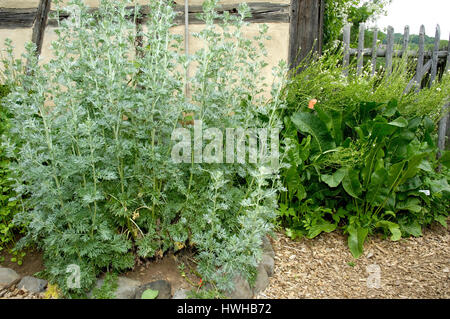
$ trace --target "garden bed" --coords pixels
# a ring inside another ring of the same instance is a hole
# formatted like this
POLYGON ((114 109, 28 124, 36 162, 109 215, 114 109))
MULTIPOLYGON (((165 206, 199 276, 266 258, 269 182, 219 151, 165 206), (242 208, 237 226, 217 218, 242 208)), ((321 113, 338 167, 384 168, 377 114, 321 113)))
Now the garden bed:
POLYGON ((328 234, 324 233, 313 240, 293 241, 282 234, 277 234, 277 238, 272 241, 275 252, 275 271, 268 287, 263 293, 259 294, 257 298, 359 298, 450 298, 450 231, 435 223, 431 227, 424 230, 423 237, 417 238, 402 239, 397 242, 388 241, 378 237, 372 237, 365 243, 365 254, 355 261, 347 248, 347 237, 337 232, 328 234), (375 264, 380 267, 381 289, 367 288, 367 266, 375 264))
MULTIPOLYGON (((324 233, 312 240, 293 241, 279 232, 272 242, 275 253, 275 271, 266 290, 255 297, 259 299, 270 298, 277 299, 340 298, 450 298, 450 231, 434 223, 430 228, 424 229, 424 237, 404 239, 394 242, 385 240, 380 237, 372 237, 366 242, 364 255, 355 261, 347 247, 347 238, 337 231, 329 234, 324 233), (378 265, 380 269, 381 288, 367 288, 367 280, 369 274, 366 268, 371 265, 378 265)), ((143 282, 148 282, 162 279, 172 283, 172 292, 182 289, 193 289, 183 275, 178 266, 182 263, 186 266, 184 271, 190 281, 195 282, 196 277, 188 270, 194 266, 191 253, 183 251, 177 254, 169 254, 161 259, 156 259, 136 265, 135 269, 124 274, 125 277, 143 282)), ((31 275, 43 269, 41 253, 29 250, 23 260, 23 265, 19 266, 6 260, 0 266, 14 269, 22 276, 31 275)), ((22 292, 18 289, 10 289, 11 294, 3 297, 16 298, 36 298, 40 296, 22 292)))
MULTIPOLYGON (((183 250, 175 254, 170 253, 161 258, 151 258, 146 260, 140 259, 137 260, 134 268, 120 276, 143 283, 147 283, 162 280, 170 283, 172 296, 177 290, 195 290, 196 284, 200 288, 199 279, 193 270, 196 266, 195 262, 193 258, 194 254, 191 251, 183 250)), ((43 253, 40 251, 30 249, 23 252, 26 253, 22 260, 22 265, 18 265, 17 262, 12 262, 13 255, 5 251, 0 254, 4 261, 0 263, 0 267, 12 269, 21 277, 30 276, 34 276, 39 272, 45 269, 43 262, 43 253)), ((0 298, 13 299, 29 299, 44 298, 45 293, 31 293, 23 289, 19 289, 17 283, 8 287, 6 293, 0 288, 0 298)))

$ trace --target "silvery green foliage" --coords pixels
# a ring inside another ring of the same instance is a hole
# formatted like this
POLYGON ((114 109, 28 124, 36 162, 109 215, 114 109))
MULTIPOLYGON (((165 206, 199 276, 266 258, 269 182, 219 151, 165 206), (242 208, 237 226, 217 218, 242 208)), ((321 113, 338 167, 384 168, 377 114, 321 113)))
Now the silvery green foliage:
POLYGON ((16 62, 6 66, 8 80, 20 83, 4 102, 15 115, 11 140, 5 144, 17 161, 15 168, 18 192, 25 198, 23 213, 18 215, 18 221, 27 224, 29 231, 23 242, 36 242, 44 249, 47 269, 51 279, 65 289, 67 264, 78 264, 81 268, 83 289, 92 286, 98 273, 107 268, 123 270, 133 266, 133 249, 141 257, 162 256, 167 250, 176 250, 188 244, 196 247, 199 271, 204 279, 217 284, 220 289, 231 289, 231 277, 240 273, 249 278, 260 257, 261 237, 270 230, 276 207, 276 193, 279 188, 278 171, 265 162, 254 164, 211 164, 199 163, 175 164, 171 158, 172 131, 180 126, 191 127, 184 121, 183 114, 194 113, 193 118, 203 121, 203 128, 280 128, 281 124, 274 112, 283 106, 280 98, 282 83, 274 83, 272 90, 272 98, 268 103, 263 97, 261 70, 265 65, 264 54, 265 27, 255 39, 246 39, 243 28, 250 9, 245 5, 241 6, 239 15, 218 15, 214 10, 218 1, 210 0, 204 3, 205 30, 193 35, 207 45, 186 58, 181 38, 170 31, 175 14, 171 6, 161 0, 150 1, 146 26, 136 29, 137 8, 127 1, 102 1, 98 12, 91 14, 81 0, 74 0, 69 7, 71 15, 57 30, 57 40, 51 44, 55 58, 40 67, 33 55, 33 45, 27 47, 28 71, 24 72, 24 65, 16 62), (189 95, 185 93, 186 69, 189 64, 195 72, 189 80, 189 95), (136 30, 142 38, 142 46, 135 48, 136 30))

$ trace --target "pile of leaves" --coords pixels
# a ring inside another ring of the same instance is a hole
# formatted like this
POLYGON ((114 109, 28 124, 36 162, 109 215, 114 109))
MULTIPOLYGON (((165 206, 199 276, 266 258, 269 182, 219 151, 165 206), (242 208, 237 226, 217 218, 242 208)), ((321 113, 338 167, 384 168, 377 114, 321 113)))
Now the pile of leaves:
POLYGON ((171 31, 176 13, 164 0, 149 1, 145 25, 135 28, 141 11, 129 1, 101 1, 98 11, 93 12, 78 0, 68 3, 69 16, 56 30, 57 38, 52 44, 53 60, 41 66, 34 55, 34 46, 29 44, 24 58, 28 64, 13 59, 5 65, 7 80, 20 82, 5 99, 5 107, 15 115, 11 124, 11 137, 6 145, 9 154, 16 161, 13 167, 16 191, 24 197, 25 211, 16 216, 17 221, 28 225, 27 235, 18 244, 35 243, 43 249, 46 268, 45 274, 51 283, 57 283, 66 296, 84 294, 93 286, 99 273, 109 270, 119 272, 133 267, 136 255, 141 258, 160 257, 169 250, 178 250, 189 245, 197 250, 198 270, 203 279, 223 290, 232 288, 232 277, 238 274, 250 279, 260 257, 262 236, 273 228, 270 222, 277 206, 278 172, 265 157, 256 163, 199 162, 188 154, 188 163, 179 163, 173 159, 174 128, 190 135, 193 121, 202 121, 203 133, 202 150, 218 141, 217 129, 224 132, 226 128, 254 129, 282 127, 275 111, 283 106, 280 96, 283 84, 275 81, 270 102, 264 101, 261 70, 265 65, 263 44, 266 28, 262 25, 260 34, 251 39, 243 37, 244 18, 249 16, 249 6, 241 5, 238 14, 216 13, 217 0, 206 0, 200 17, 205 23, 205 28, 194 36, 206 45, 187 57, 182 50, 182 38, 171 31), (67 284, 74 265, 80 267, 80 286, 67 284), (188 64, 195 66, 194 74, 186 80, 188 64))

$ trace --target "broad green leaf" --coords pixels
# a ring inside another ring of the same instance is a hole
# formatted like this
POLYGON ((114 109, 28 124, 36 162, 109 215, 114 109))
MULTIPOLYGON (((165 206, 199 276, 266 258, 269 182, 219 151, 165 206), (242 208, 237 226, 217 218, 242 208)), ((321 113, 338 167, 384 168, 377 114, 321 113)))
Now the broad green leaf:
POLYGON ((309 158, 311 147, 310 142, 311 144, 311 135, 309 135, 305 138, 303 138, 302 142, 299 147, 299 155, 302 160, 305 161, 309 158))
POLYGON ((430 183, 431 193, 433 194, 445 192, 450 192, 450 187, 447 181, 447 179, 448 178, 444 177, 440 179, 431 180, 430 183))
POLYGON ((343 116, 342 111, 330 110, 331 118, 331 122, 332 134, 336 145, 341 145, 341 144, 343 140, 343 131, 342 126, 343 116))
POLYGON ((289 228, 287 228, 286 231, 286 235, 292 239, 293 240, 294 240, 305 237, 303 231, 289 228))
POLYGON ((385 143, 378 143, 376 147, 372 148, 365 160, 365 167, 362 169, 361 174, 364 183, 364 187, 367 188, 372 173, 375 169, 377 158, 379 157, 379 153, 384 144, 385 143))
POLYGON ((319 235, 320 233, 324 232, 329 233, 334 231, 337 227, 337 225, 324 220, 321 221, 321 222, 312 226, 311 227, 308 232, 307 238, 310 239, 312 239, 319 235))
POLYGON ((388 229, 391 233, 391 237, 389 238, 393 241, 399 241, 397 240, 401 239, 401 234, 400 227, 398 224, 388 221, 379 221, 378 223, 377 221, 376 227, 380 227, 386 229, 388 229))
POLYGON ((332 119, 330 115, 326 112, 324 111, 320 105, 316 105, 315 108, 316 113, 317 111, 317 115, 321 121, 325 124, 328 130, 331 131, 332 127, 332 119))
POLYGON ((447 218, 444 216, 442 215, 438 215, 434 217, 435 221, 439 222, 444 228, 447 228, 447 218))
POLYGON ((444 151, 444 153, 443 151, 440 159, 440 163, 448 168, 450 168, 450 151, 444 151))
POLYGON ((303 185, 302 184, 298 184, 300 185, 298 186, 296 195, 298 199, 300 202, 307 197, 307 193, 303 185))
POLYGON ((354 129, 358 135, 358 137, 360 140, 364 140, 365 136, 365 135, 362 129, 360 128, 362 127, 357 127, 354 129))
POLYGON ((406 143, 411 142, 416 136, 414 133, 406 129, 403 129, 398 135, 398 140, 402 143, 406 143))
POLYGON ((403 117, 400 117, 391 122, 389 122, 389 125, 398 127, 402 127, 402 128, 407 126, 408 125, 408 121, 403 117))
POLYGON ((407 224, 400 223, 400 227, 402 231, 415 237, 421 237, 422 235, 422 229, 420 225, 417 221, 414 221, 407 224))
POLYGON ((382 217, 390 216, 394 218, 396 218, 396 214, 392 211, 385 211, 382 215, 382 217))
POLYGON ((388 189, 391 190, 399 181, 403 171, 403 169, 406 164, 406 162, 404 161, 392 165, 389 169, 388 180, 387 179, 388 185, 388 189))
POLYGON ((359 198, 359 197, 362 193, 362 187, 359 178, 359 173, 357 170, 353 169, 348 169, 345 176, 342 181, 342 184, 346 192, 350 195, 355 198, 359 198))
POLYGON ((382 105, 381 103, 371 102, 363 102, 361 103, 360 104, 360 113, 359 115, 360 117, 363 122, 370 118, 371 118, 370 112, 376 109, 382 105))
POLYGON ((322 181, 332 188, 338 187, 339 185, 342 181, 346 173, 347 169, 345 168, 341 168, 334 173, 335 174, 329 175, 321 175, 321 177, 322 181))
POLYGON ((380 205, 381 203, 387 195, 388 189, 384 185, 387 179, 388 173, 384 167, 375 171, 372 175, 370 179, 370 183, 367 190, 366 199, 367 202, 373 205, 374 201, 375 202, 380 205))
POLYGON ((427 172, 432 172, 433 170, 433 169, 430 162, 427 160, 423 160, 418 167, 418 168, 427 172))
POLYGON ((423 209, 422 208, 420 204, 420 199, 416 198, 408 198, 407 200, 402 202, 398 202, 396 208, 399 210, 406 210, 417 213, 421 211, 423 209))
POLYGON ((398 102, 395 100, 393 100, 386 104, 388 105, 383 109, 383 115, 387 117, 391 117, 392 116, 396 113, 397 109, 398 102))
POLYGON ((430 133, 434 131, 436 127, 434 122, 428 117, 425 117, 423 121, 424 127, 426 131, 426 132, 430 133))
POLYGON ((322 153, 328 150, 335 148, 335 144, 324 122, 321 121, 318 117, 314 115, 309 113, 297 112, 291 118, 292 121, 301 132, 304 133, 311 134, 317 143, 319 148, 322 153))
POLYGON ((159 291, 158 290, 146 289, 142 294, 141 299, 156 299, 159 293, 159 291))
POLYGON ((399 185, 398 191, 404 192, 418 189, 419 187, 423 185, 423 182, 419 176, 416 176, 407 180, 400 186, 399 185))
POLYGON ((349 234, 348 241, 348 245, 351 252, 354 258, 358 258, 362 255, 363 251, 363 248, 365 240, 368 234, 368 229, 353 225, 349 225, 351 226, 348 226, 347 230, 349 234))
POLYGON ((423 160, 427 155, 426 153, 422 153, 414 156, 408 161, 407 168, 403 174, 401 179, 399 183, 400 184, 404 183, 407 180, 415 176, 416 176, 417 173, 419 169, 419 166, 423 160))
POLYGON ((372 132, 372 136, 374 139, 378 137, 378 138, 382 138, 386 136, 390 135, 395 132, 396 128, 395 126, 390 125, 386 123, 376 123, 373 125, 372 132))
POLYGON ((287 171, 285 176, 289 194, 289 198, 291 201, 293 197, 301 185, 301 180, 298 172, 295 166, 291 166, 289 170, 287 171))
POLYGON ((413 117, 415 118, 409 119, 408 128, 408 129, 412 131, 416 131, 422 122, 422 118, 418 117, 413 117))

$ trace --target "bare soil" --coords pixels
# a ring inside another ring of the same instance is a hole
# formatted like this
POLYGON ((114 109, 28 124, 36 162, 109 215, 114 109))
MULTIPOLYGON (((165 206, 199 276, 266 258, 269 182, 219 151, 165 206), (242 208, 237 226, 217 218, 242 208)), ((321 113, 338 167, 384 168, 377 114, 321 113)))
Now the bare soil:
POLYGON ((193 252, 188 250, 184 250, 176 253, 168 253, 162 258, 155 258, 145 261, 138 261, 133 270, 123 274, 125 277, 143 282, 143 284, 158 280, 165 280, 171 283, 172 289, 172 294, 179 289, 192 289, 194 286, 199 284, 200 277, 197 276, 194 271, 196 269, 193 252), (183 264, 185 270, 181 270, 179 266, 183 264))
POLYGON ((14 256, 9 253, 9 249, 5 249, 0 252, 0 261, 4 256, 4 261, 0 263, 0 267, 8 268, 12 269, 18 273, 21 277, 26 276, 34 276, 38 272, 44 270, 44 265, 43 261, 42 252, 35 249, 26 249, 25 251, 26 255, 22 258, 22 265, 18 265, 17 262, 12 262, 11 260, 14 256))

